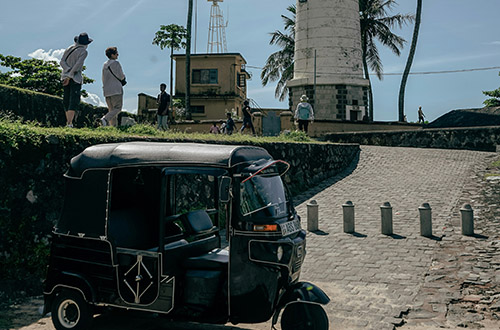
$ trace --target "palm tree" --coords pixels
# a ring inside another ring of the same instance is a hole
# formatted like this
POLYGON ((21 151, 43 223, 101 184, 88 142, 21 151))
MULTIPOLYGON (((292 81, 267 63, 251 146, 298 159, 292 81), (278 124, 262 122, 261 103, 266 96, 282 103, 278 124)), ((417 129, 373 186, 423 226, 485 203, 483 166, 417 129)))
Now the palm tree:
MULTIPOLYGON (((162 50, 167 47, 170 48, 170 94, 173 98, 173 51, 181 49, 186 47, 186 43, 185 41, 187 32, 185 28, 181 26, 175 24, 171 24, 166 26, 161 24, 160 30, 156 32, 155 36, 152 43, 159 46, 162 50)), ((173 112, 173 102, 171 102, 171 107, 173 112)))
POLYGON ((398 110, 399 116, 399 121, 404 121, 404 103, 405 89, 408 77, 411 67, 413 60, 415 54, 419 31, 421 21, 422 5, 422 0, 417 0, 417 7, 416 11, 415 24, 413 34, 412 41, 406 65, 402 78, 399 94, 399 100, 398 104, 399 112, 398 110))
POLYGON ((294 69, 293 62, 295 42, 295 28, 296 6, 292 5, 286 9, 292 14, 291 18, 281 14, 285 24, 284 28, 285 32, 277 31, 270 33, 271 37, 270 44, 278 46, 282 48, 269 56, 264 67, 261 72, 262 85, 265 86, 270 82, 278 81, 275 91, 275 97, 282 101, 286 98, 288 91, 286 87, 286 82, 293 78, 293 73, 294 69))
MULTIPOLYGON (((402 37, 398 36, 391 31, 392 27, 397 26, 401 27, 406 24, 414 20, 413 15, 405 15, 399 14, 388 17, 388 11, 392 9, 396 4, 396 0, 359 0, 362 55, 365 78, 370 82, 368 66, 372 69, 380 80, 382 79, 383 67, 375 41, 378 40, 381 44, 390 48, 392 52, 399 56, 405 41, 402 37)), ((369 88, 369 118, 373 121, 373 94, 370 83, 369 88)))

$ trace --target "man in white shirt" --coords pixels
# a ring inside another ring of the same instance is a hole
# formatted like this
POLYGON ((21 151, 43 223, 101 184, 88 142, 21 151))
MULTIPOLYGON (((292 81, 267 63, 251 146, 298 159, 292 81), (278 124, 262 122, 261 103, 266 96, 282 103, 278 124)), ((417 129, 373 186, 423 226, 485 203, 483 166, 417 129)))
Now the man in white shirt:
POLYGON ((119 54, 116 47, 108 47, 105 52, 108 59, 103 66, 102 72, 103 92, 108 108, 108 113, 103 117, 100 120, 102 126, 117 126, 117 116, 121 111, 123 103, 123 88, 122 86, 126 84, 126 79, 121 66, 117 59, 119 54))
POLYGON ((89 38, 87 33, 82 33, 78 36, 74 36, 75 43, 66 49, 61 59, 60 64, 63 70, 61 75, 61 79, 63 82, 63 88, 64 92, 63 101, 66 118, 66 123, 67 127, 73 127, 73 122, 75 114, 78 109, 80 102, 81 89, 83 82, 83 78, 82 73, 84 62, 88 54, 87 47, 93 40, 89 38))

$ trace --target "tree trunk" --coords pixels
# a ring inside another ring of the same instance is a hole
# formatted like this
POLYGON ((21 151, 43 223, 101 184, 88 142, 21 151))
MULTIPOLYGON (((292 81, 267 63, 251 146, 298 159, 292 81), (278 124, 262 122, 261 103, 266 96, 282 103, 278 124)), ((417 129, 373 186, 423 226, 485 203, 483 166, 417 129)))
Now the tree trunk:
POLYGON ((373 120, 373 96, 371 84, 366 57, 366 55, 365 57, 366 52, 364 48, 362 51, 363 52, 363 56, 362 56, 364 72, 365 79, 367 79, 369 83, 368 90, 369 103, 368 106, 368 113, 369 121, 372 122, 373 120))
POLYGON ((192 28, 193 6, 193 0, 189 0, 188 11, 187 25, 186 48, 186 97, 185 95, 186 119, 191 121, 192 117, 190 106, 190 91, 191 83, 190 79, 191 71, 190 55, 191 51, 191 42, 192 28))
POLYGON ((404 121, 404 105, 405 89, 408 77, 411 67, 413 60, 415 54, 419 31, 419 27, 421 22, 422 0, 417 0, 417 4, 415 24, 413 34, 411 46, 405 69, 402 78, 399 94, 399 101, 398 106, 399 120, 400 122, 404 121))
POLYGON ((174 117, 173 114, 174 109, 173 106, 173 50, 174 52, 173 42, 171 48, 170 62, 171 66, 170 67, 170 106, 172 113, 172 121, 174 117))

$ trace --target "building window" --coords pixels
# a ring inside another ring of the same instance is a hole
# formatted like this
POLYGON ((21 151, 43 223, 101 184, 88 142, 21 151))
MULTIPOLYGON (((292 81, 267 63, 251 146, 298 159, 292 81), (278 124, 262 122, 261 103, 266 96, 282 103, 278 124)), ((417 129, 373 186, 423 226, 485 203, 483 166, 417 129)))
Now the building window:
POLYGON ((243 88, 247 87, 246 86, 246 75, 244 74, 239 73, 237 76, 237 83, 238 87, 243 88))
POLYGON ((205 106, 201 105, 196 106, 192 105, 190 107, 192 115, 193 114, 204 114, 205 112, 205 106))
POLYGON ((192 72, 192 83, 195 84, 218 84, 218 70, 216 69, 193 69, 192 72))

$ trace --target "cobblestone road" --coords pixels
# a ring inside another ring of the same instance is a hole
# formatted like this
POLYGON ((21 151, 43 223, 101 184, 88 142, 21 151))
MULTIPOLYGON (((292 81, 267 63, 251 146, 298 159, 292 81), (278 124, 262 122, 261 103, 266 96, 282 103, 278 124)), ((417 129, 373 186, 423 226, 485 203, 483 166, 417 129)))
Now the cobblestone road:
MULTIPOLYGON (((313 281, 328 292, 332 300, 327 307, 332 329, 352 329, 357 328, 390 329, 403 324, 405 315, 431 322, 434 315, 415 305, 423 306, 422 297, 416 299, 431 268, 434 254, 442 253, 443 242, 461 242, 476 238, 465 239, 455 233, 460 224, 457 209, 467 198, 467 193, 477 195, 478 189, 470 183, 475 177, 475 172, 492 160, 495 154, 481 152, 363 146, 358 165, 351 174, 344 178, 331 179, 336 183, 325 182, 322 191, 312 196, 302 196, 316 200, 320 206, 319 225, 321 232, 308 234, 308 252, 301 279, 313 281), (434 238, 430 239, 420 236, 418 206, 427 201, 432 208, 434 238), (394 236, 380 235, 380 205, 388 200, 393 208, 394 236), (356 234, 343 234, 342 206, 348 199, 355 204, 356 234), (423 315, 416 315, 415 310, 423 315)), ((305 222, 306 214, 306 203, 301 203, 298 210, 305 222)), ((412 322, 417 326, 430 326, 419 322, 412 322)))
MULTIPOLYGON (((499 330, 500 322, 495 318, 496 306, 500 309, 500 241, 499 237, 500 197, 500 182, 487 184, 484 175, 487 171, 487 165, 499 158, 499 154, 483 152, 363 146, 357 165, 342 175, 328 180, 297 198, 300 204, 297 208, 306 228, 306 203, 313 198, 319 203, 319 232, 308 233, 307 255, 301 279, 313 282, 325 290, 332 300, 326 308, 332 329, 391 329, 398 327, 412 329, 449 328, 481 326, 499 330), (471 203, 475 210, 478 230, 476 237, 465 237, 460 234, 460 208, 464 202, 471 203), (427 201, 432 208, 434 238, 424 238, 419 235, 418 206, 427 201), (380 235, 380 205, 387 201, 392 204, 394 236, 380 235), (354 234, 343 233, 342 204, 349 200, 355 204, 356 230, 354 234)), ((114 326, 104 320, 97 324, 99 329, 135 329, 137 325, 144 329, 269 329, 271 324, 210 327, 159 326, 155 321, 126 321, 114 326)), ((49 319, 44 318, 22 329, 53 329, 49 319)))

